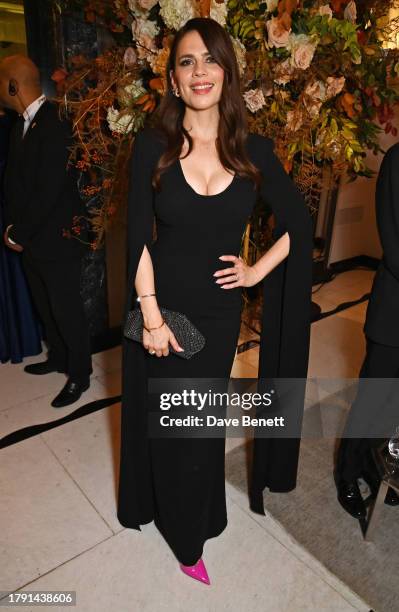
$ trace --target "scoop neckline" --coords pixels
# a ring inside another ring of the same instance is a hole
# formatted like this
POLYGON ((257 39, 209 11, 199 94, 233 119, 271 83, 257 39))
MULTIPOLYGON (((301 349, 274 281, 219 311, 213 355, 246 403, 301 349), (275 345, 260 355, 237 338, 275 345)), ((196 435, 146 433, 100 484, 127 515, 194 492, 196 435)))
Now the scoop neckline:
POLYGON ((200 198, 211 198, 218 197, 224 194, 229 191, 235 182, 237 177, 237 173, 234 174, 232 179, 225 189, 215 194, 209 194, 209 195, 197 193, 187 180, 184 174, 183 168, 182 167, 180 158, 177 158, 177 162, 179 170, 184 182, 191 192, 195 195, 200 198))

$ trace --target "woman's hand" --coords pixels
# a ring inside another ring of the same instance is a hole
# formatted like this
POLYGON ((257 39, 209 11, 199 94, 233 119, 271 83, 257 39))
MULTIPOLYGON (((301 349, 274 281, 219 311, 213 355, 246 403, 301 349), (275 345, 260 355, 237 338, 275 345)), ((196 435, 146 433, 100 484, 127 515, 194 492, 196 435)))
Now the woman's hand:
POLYGON ((165 322, 160 328, 149 332, 145 329, 143 329, 143 345, 145 349, 149 351, 151 355, 154 350, 157 357, 165 356, 169 356, 169 342, 174 350, 181 352, 183 349, 178 343, 172 331, 165 322))
POLYGON ((223 289, 228 289, 242 286, 245 287, 251 287, 258 283, 260 279, 257 269, 253 266, 249 266, 244 262, 242 258, 232 255, 223 255, 218 259, 234 262, 234 266, 225 269, 219 270, 214 273, 214 277, 221 277, 214 282, 218 283, 223 289))

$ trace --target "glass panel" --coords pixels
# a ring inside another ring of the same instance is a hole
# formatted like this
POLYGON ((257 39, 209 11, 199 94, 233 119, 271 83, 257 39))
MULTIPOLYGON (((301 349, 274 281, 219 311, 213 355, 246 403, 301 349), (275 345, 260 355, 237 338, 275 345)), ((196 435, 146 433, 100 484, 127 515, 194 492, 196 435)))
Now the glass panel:
POLYGON ((18 53, 27 54, 25 22, 24 13, 24 5, 22 1, 12 0, 5 2, 0 1, 0 59, 6 56, 18 53))

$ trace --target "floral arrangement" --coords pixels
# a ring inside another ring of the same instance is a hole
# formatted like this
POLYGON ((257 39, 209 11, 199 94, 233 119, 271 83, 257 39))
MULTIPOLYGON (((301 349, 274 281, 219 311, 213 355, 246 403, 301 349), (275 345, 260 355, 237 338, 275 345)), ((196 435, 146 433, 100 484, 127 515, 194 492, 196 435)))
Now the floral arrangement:
MULTIPOLYGON (((150 118, 165 90, 166 82, 165 70, 171 37, 189 19, 195 16, 211 16, 230 32, 242 79, 242 93, 248 112, 250 130, 274 138, 277 153, 312 207, 314 192, 320 189, 321 169, 328 163, 336 177, 346 172, 353 181, 357 176, 372 176, 365 160, 367 150, 380 151, 378 136, 382 129, 397 136, 397 129, 393 124, 394 106, 399 100, 395 84, 399 71, 398 50, 385 48, 383 41, 394 31, 399 31, 397 20, 385 20, 393 0, 302 0, 74 0, 66 3, 68 10, 79 8, 84 11, 87 20, 95 21, 112 33, 115 43, 108 51, 93 61, 79 56, 54 74, 61 100, 67 100, 67 109, 73 119, 77 141, 71 157, 87 178, 84 193, 88 199, 95 196, 101 205, 95 209, 92 222, 96 237, 93 248, 100 246, 109 222, 121 214, 126 192, 126 164, 135 135, 150 118)), ((70 234, 79 239, 77 230, 70 234)))

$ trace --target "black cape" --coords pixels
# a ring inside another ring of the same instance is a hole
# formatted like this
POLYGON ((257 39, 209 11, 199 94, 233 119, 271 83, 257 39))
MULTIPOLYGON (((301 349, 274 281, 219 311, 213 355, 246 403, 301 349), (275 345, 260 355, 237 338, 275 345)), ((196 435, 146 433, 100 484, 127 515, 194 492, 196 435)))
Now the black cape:
MULTIPOLYGON (((256 134, 248 134, 247 147, 250 158, 263 173, 261 193, 262 199, 272 210, 276 221, 273 236, 277 239, 288 230, 290 238, 290 251, 288 257, 263 280, 263 296, 264 300, 258 377, 263 379, 284 378, 306 378, 309 347, 312 279, 312 225, 310 216, 302 196, 274 153, 272 140, 256 134)), ((117 516, 123 526, 140 530, 140 525, 152 522, 154 515, 151 470, 146 420, 148 405, 145 355, 140 344, 123 338, 122 347, 122 397, 120 469, 117 516)), ((125 316, 136 298, 134 282, 138 266, 145 244, 151 253, 154 217, 151 177, 164 145, 153 128, 147 127, 136 135, 131 161, 128 206, 128 278, 125 316)), ((284 439, 258 438, 255 433, 253 448, 250 489, 250 506, 253 511, 264 514, 263 491, 267 485, 273 491, 288 491, 295 488, 299 448, 299 438, 284 439)), ((299 414, 300 419, 303 411, 303 397, 299 397, 299 414)))

